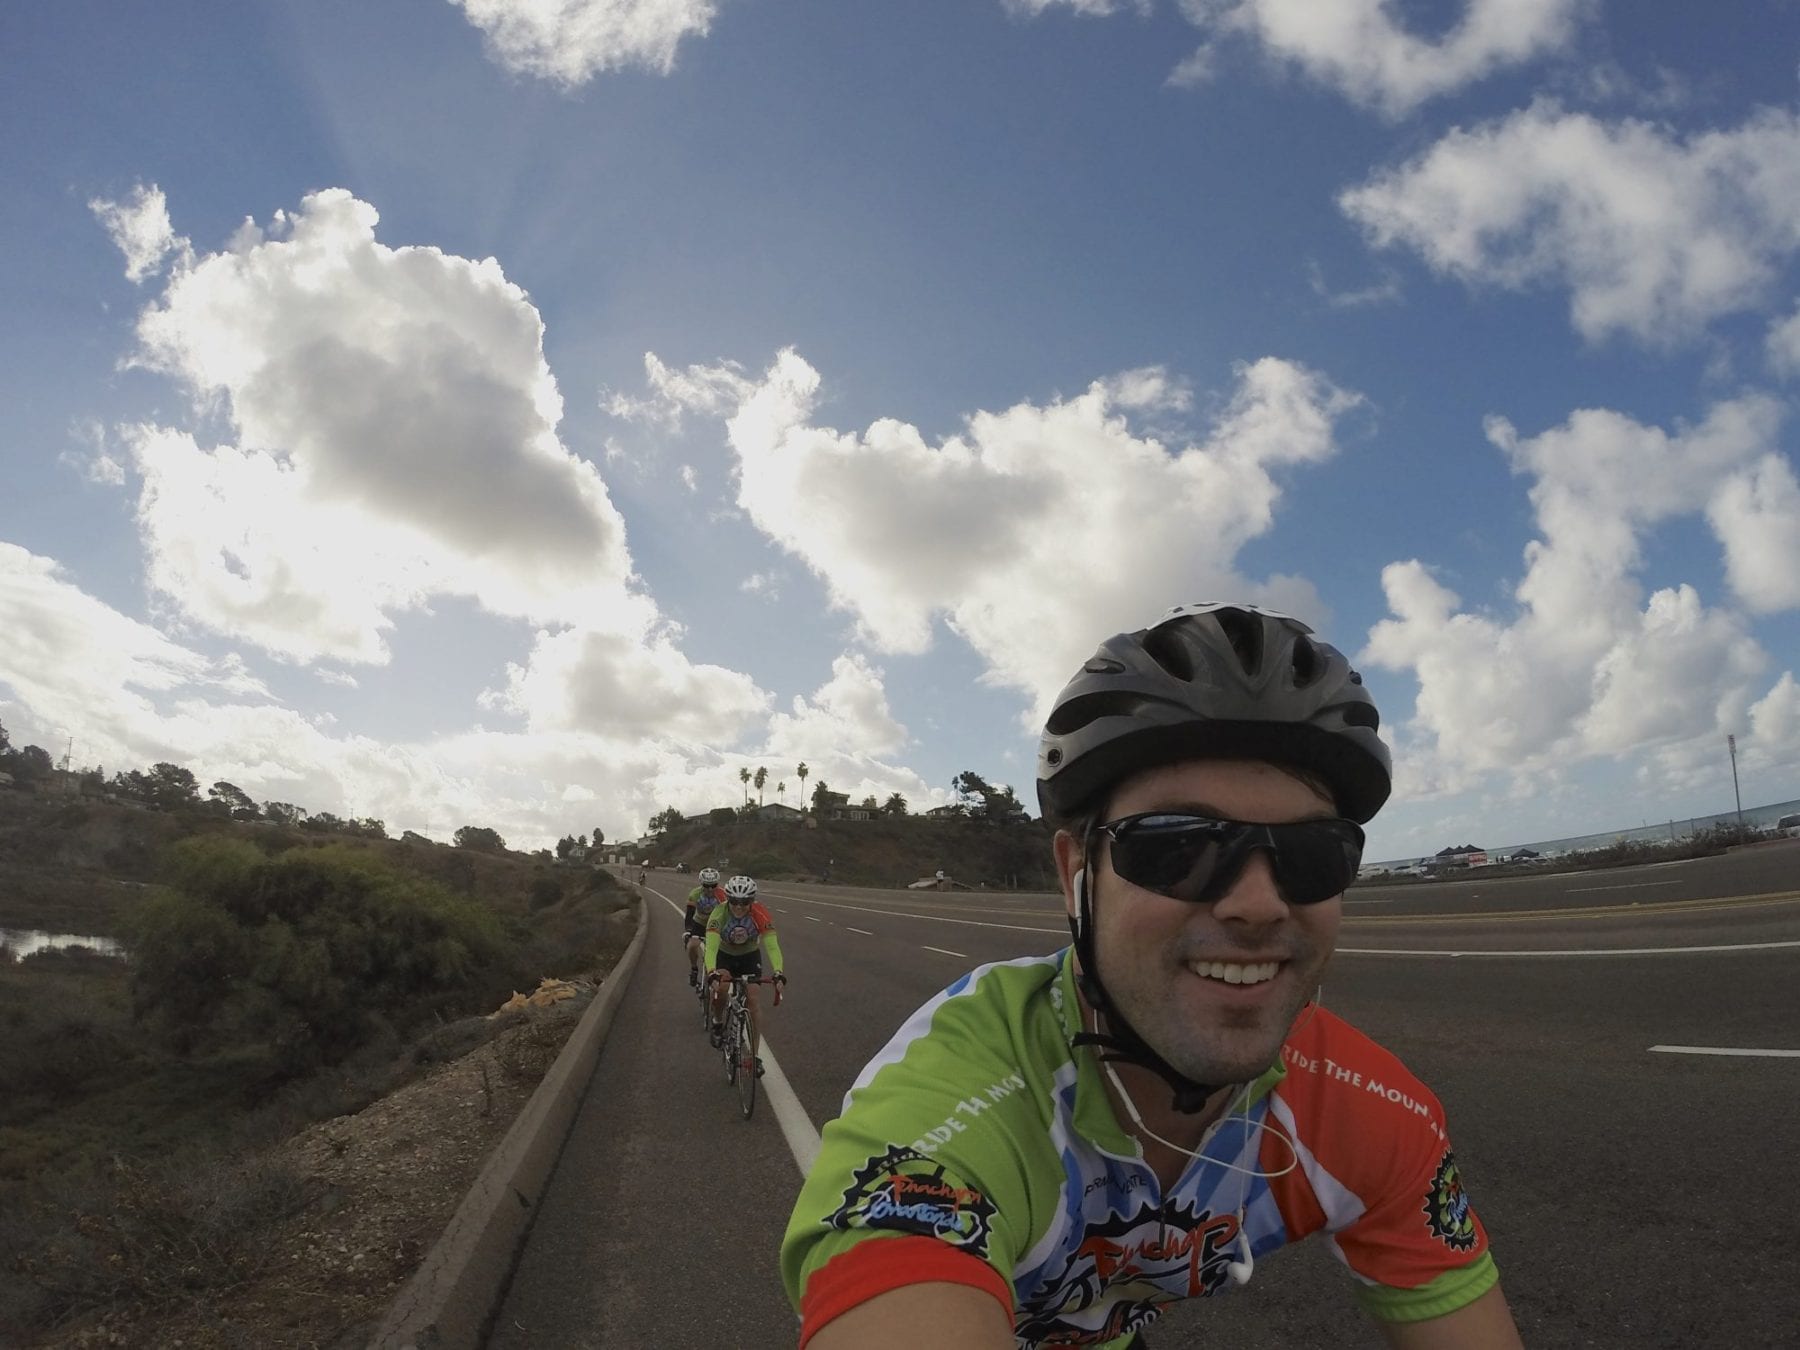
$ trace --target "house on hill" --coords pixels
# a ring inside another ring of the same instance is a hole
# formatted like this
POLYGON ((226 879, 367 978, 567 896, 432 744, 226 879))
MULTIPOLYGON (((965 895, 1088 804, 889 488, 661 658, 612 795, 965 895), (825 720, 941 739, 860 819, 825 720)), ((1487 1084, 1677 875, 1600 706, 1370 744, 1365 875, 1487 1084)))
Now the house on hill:
POLYGON ((804 814, 799 809, 776 803, 757 807, 754 814, 757 819, 763 820, 798 824, 804 814))

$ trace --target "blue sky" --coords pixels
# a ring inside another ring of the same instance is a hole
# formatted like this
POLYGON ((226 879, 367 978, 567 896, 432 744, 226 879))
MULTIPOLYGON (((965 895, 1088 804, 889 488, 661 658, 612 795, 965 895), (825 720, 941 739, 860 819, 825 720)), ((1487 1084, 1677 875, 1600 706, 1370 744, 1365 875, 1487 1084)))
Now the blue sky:
POLYGON ((0 716, 12 735, 109 770, 171 759, 252 793, 444 837, 473 822, 529 847, 568 833, 636 834, 653 811, 735 801, 738 767, 766 765, 794 803, 799 760, 835 788, 935 804, 963 768, 1031 793, 1035 717, 1097 640, 1183 601, 1240 597, 1296 612, 1356 659, 1379 698, 1399 759, 1396 799, 1370 830, 1372 858, 1528 841, 1727 809, 1733 732, 1746 804, 1800 797, 1800 266, 1800 6, 1533 0, 941 0, 829 5, 786 0, 359 0, 122 6, 69 0, 0 14, 0 246, 7 260, 0 316, 0 716))

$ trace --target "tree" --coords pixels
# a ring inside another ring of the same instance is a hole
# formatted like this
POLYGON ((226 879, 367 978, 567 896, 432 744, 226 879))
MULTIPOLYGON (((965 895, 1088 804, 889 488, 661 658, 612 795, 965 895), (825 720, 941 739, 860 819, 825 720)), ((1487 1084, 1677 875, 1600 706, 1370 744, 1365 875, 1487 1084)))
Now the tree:
POLYGON ((208 797, 222 808, 234 820, 254 820, 259 818, 261 813, 253 800, 240 788, 226 780, 218 780, 207 791, 208 797))
POLYGON ((795 769, 800 785, 799 791, 802 801, 805 802, 805 781, 810 772, 806 763, 802 760, 795 769))
POLYGON ((868 794, 859 805, 861 808, 873 810, 879 809, 877 800, 874 794, 868 794))
POLYGON ((199 804, 198 784, 194 774, 186 768, 167 762, 159 762, 153 765, 148 776, 148 791, 151 804, 161 810, 173 810, 199 804))
POLYGON ((308 816, 302 823, 301 828, 314 833, 345 833, 347 822, 330 812, 322 811, 308 816))
POLYGON ((883 803, 881 810, 886 814, 896 816, 906 816, 908 812, 908 803, 906 799, 900 792, 896 791, 883 803))
POLYGON ((291 827, 299 824, 306 814, 303 809, 291 803, 271 801, 264 804, 263 811, 267 819, 277 824, 291 827))
POLYGON ((752 776, 750 769, 747 767, 741 767, 739 771, 739 777, 744 789, 743 793, 746 804, 749 799, 749 793, 748 789, 752 776))
POLYGON ((596 850, 600 849, 604 842, 604 836, 602 830, 597 826, 592 833, 592 847, 596 850))
POLYGON ((4 726, 3 722, 0 722, 0 756, 7 754, 10 750, 10 741, 9 736, 4 726))
POLYGON ((811 798, 811 803, 815 811, 822 809, 822 804, 825 798, 831 793, 827 782, 821 779, 815 786, 811 798))
POLYGON ((758 794, 758 804, 761 805, 763 800, 762 794, 768 775, 766 768, 758 766, 753 777, 753 782, 758 794))
POLYGON ((677 807, 671 805, 662 812, 650 819, 649 831, 654 834, 661 834, 678 827, 684 823, 684 817, 677 807))
POLYGON ((555 849, 555 855, 560 860, 566 860, 576 845, 576 841, 571 837, 565 835, 558 840, 555 849))
POLYGON ((385 822, 377 818, 365 817, 345 824, 348 832, 372 838, 384 839, 388 837, 385 822))
POLYGON ((785 787, 785 779, 777 782, 776 790, 778 795, 778 802, 784 803, 785 787))
POLYGON ((8 760, 8 770, 19 784, 23 786, 47 779, 53 770, 53 763, 47 751, 36 745, 26 745, 11 755, 8 760))
POLYGON ((466 825, 455 831, 454 842, 457 847, 478 851, 494 853, 505 852, 506 842, 498 832, 490 828, 466 825))

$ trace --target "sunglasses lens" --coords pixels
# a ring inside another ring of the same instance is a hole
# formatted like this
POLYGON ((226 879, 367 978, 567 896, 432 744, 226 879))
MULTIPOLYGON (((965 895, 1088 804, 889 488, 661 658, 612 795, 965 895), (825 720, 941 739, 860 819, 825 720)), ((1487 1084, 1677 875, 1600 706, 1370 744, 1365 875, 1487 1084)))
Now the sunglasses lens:
POLYGON ((1208 894, 1219 872, 1231 828, 1229 823, 1184 816, 1147 816, 1139 818, 1113 835, 1112 862, 1114 872, 1134 885, 1174 899, 1195 903, 1212 897, 1208 894))
POLYGON ((1338 820, 1302 822, 1272 828, 1276 844, 1274 869, 1278 886, 1289 903, 1300 905, 1319 903, 1342 893, 1354 879, 1361 861, 1362 833, 1352 822, 1338 820))

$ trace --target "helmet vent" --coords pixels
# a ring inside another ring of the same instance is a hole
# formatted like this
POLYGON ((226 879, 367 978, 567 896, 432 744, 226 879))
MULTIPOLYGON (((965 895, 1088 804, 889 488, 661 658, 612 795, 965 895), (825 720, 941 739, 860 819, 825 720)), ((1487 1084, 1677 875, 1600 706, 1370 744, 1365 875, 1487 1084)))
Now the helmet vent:
POLYGON ((1217 611, 1213 616, 1229 641, 1242 669, 1248 674, 1255 675, 1260 671, 1263 662, 1264 634, 1262 619, 1258 615, 1239 609, 1228 608, 1217 611))
POLYGON ((1344 721, 1349 725, 1365 727, 1373 731, 1379 731, 1380 719, 1378 710, 1371 703, 1354 702, 1340 705, 1344 721))
POLYGON ((1162 669, 1175 678, 1185 682, 1191 681, 1194 675, 1193 652, 1181 638, 1180 625, 1170 624, 1149 631, 1145 636, 1142 645, 1144 650, 1162 669))
POLYGON ((1295 688, 1305 689, 1320 676, 1322 665, 1316 646, 1304 637, 1296 639, 1292 654, 1292 671, 1295 688))

